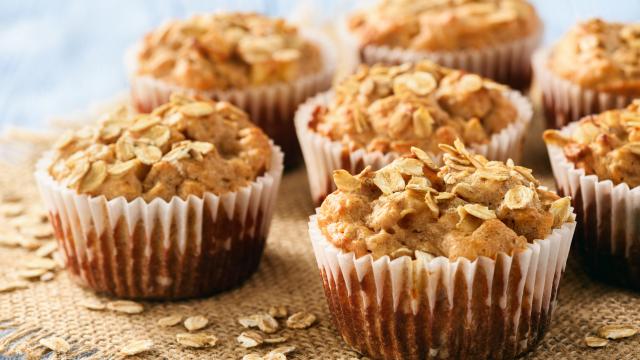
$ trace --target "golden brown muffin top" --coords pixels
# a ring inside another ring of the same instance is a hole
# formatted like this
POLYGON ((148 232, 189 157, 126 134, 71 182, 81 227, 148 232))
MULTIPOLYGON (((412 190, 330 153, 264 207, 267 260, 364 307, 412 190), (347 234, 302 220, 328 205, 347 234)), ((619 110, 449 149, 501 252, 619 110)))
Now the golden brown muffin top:
POLYGON ((149 202, 158 197, 169 202, 174 195, 184 199, 191 195, 202 197, 206 191, 218 195, 234 191, 249 184, 270 168, 271 148, 268 137, 250 121, 246 113, 227 102, 199 101, 178 95, 172 95, 170 102, 160 106, 148 114, 135 114, 123 107, 101 119, 99 125, 86 127, 78 131, 67 133, 56 143, 52 161, 48 169, 51 176, 61 184, 80 193, 95 196, 104 195, 108 200, 121 196, 130 201, 140 197, 149 202))
POLYGON ((439 66, 429 61, 423 61, 413 65, 388 66, 376 65, 372 67, 363 66, 353 75, 346 78, 335 87, 335 94, 328 106, 317 109, 309 125, 312 130, 335 141, 340 141, 351 149, 363 148, 369 151, 394 152, 402 154, 410 153, 410 147, 415 146, 434 154, 439 152, 438 143, 452 144, 456 138, 462 138, 465 144, 478 144, 487 143, 491 135, 503 129, 518 118, 518 111, 504 94, 506 87, 476 75, 439 66))
POLYGON ((533 34, 540 28, 540 21, 534 7, 524 0, 474 0, 470 1, 444 0, 382 0, 375 7, 357 12, 349 20, 349 27, 359 39, 361 45, 373 45, 397 47, 405 49, 431 51, 451 51, 483 48, 500 45, 506 42, 518 40, 533 34))
POLYGON ((494 259, 499 252, 512 253, 523 249, 534 240, 547 238, 552 229, 572 220, 569 198, 560 198, 554 193, 538 187, 539 183, 531 174, 531 170, 509 162, 488 161, 482 155, 471 155, 460 141, 456 141, 455 146, 443 145, 445 166, 437 168, 426 153, 417 148, 412 148, 413 154, 396 160, 378 171, 366 170, 355 176, 341 169, 333 173, 338 189, 327 197, 319 211, 318 222, 323 233, 331 243, 345 251, 354 251, 357 257, 372 253, 374 258, 388 255, 394 258, 405 255, 417 257, 416 252, 422 252, 434 256, 444 256, 453 260, 461 256, 472 260, 482 255, 494 259))
POLYGON ((547 130, 544 134, 545 142, 562 147, 565 155, 577 168, 584 169, 587 174, 596 174, 600 180, 611 180, 614 184, 626 183, 631 188, 640 186, 640 100, 636 100, 625 109, 607 111, 597 115, 588 116, 580 120, 570 135, 556 130, 547 130))
POLYGON ((287 23, 283 19, 271 18, 253 13, 220 13, 194 16, 190 19, 172 21, 149 33, 144 38, 137 56, 137 74, 142 75, 149 75, 176 85, 201 90, 239 88, 290 81, 319 70, 322 62, 319 49, 300 35, 295 27, 287 23))
POLYGON ((462 256, 472 260, 482 255, 494 259, 499 252, 512 253, 523 249, 534 240, 546 238, 553 229, 572 219, 569 198, 559 198, 555 193, 541 189, 530 169, 514 165, 512 161, 507 162, 489 161, 482 156, 470 154, 459 140, 454 147, 442 144, 445 166, 437 168, 426 153, 417 148, 412 149, 413 155, 400 158, 378 171, 366 169, 356 177, 341 169, 333 173, 338 190, 327 197, 319 209, 318 221, 321 231, 331 243, 347 252, 354 251, 357 257, 370 254, 377 258, 388 255, 394 258, 401 256, 445 256, 452 260, 462 256))
POLYGON ((553 47, 548 64, 553 72, 563 78, 581 86, 603 91, 634 95, 640 95, 640 24, 626 24, 610 22, 606 22, 600 19, 592 19, 578 24, 573 28, 553 47))

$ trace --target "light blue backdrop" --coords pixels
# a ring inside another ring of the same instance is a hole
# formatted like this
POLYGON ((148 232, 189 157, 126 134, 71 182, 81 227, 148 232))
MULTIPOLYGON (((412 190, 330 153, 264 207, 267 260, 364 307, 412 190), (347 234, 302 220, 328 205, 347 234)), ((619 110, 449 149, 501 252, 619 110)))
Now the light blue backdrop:
MULTIPOLYGON (((187 16, 193 13, 218 9, 253 10, 275 15, 286 15, 293 12, 310 11, 310 5, 301 0, 250 0, 218 1, 184 0, 145 1, 117 0, 102 1, 92 0, 0 0, 0 125, 15 124, 39 127, 47 117, 64 114, 82 107, 89 102, 105 98, 127 86, 122 64, 122 55, 125 49, 145 32, 169 18, 187 16)), ((547 43, 557 37, 577 20, 596 15, 609 19, 628 21, 640 21, 640 0, 535 0, 534 2, 545 22, 547 43)), ((315 0, 314 13, 319 23, 329 21, 352 6, 354 2, 343 0, 315 0)))

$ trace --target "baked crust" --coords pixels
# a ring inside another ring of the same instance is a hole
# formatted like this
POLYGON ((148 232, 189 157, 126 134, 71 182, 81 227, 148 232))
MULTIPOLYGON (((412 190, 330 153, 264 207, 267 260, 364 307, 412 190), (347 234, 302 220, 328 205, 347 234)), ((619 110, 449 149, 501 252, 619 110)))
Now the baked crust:
POLYGON ((608 22, 595 18, 578 24, 565 35, 553 48, 548 63, 549 69, 559 76, 578 85, 603 91, 627 95, 640 95, 640 24, 627 24, 612 22, 608 22))
POLYGON ((487 143, 491 135, 500 131, 517 119, 518 111, 502 93, 508 88, 477 75, 442 67, 429 61, 422 61, 415 64, 405 64, 398 66, 361 66, 355 74, 348 77, 335 87, 335 93, 329 105, 318 109, 309 125, 312 130, 335 141, 340 141, 352 150, 364 148, 368 151, 394 152, 401 154, 410 153, 410 147, 415 146, 434 154, 439 152, 438 143, 452 144, 456 138, 461 138, 466 145, 487 143))
POLYGON ((403 256, 419 257, 444 256, 453 260, 461 256, 472 260, 480 256, 494 258, 501 252, 509 254, 523 249, 535 239, 544 239, 555 228, 570 220, 570 198, 560 198, 554 193, 541 188, 529 169, 506 162, 490 161, 479 155, 470 154, 458 139, 453 147, 442 144, 445 166, 437 168, 426 153, 417 148, 412 148, 413 154, 399 159, 377 171, 366 169, 355 177, 343 170, 335 171, 334 178, 338 189, 327 197, 319 210, 318 223, 322 232, 329 241, 346 252, 353 251, 358 257, 370 254, 375 258, 388 255, 392 258, 403 256))
POLYGON ((359 39, 361 45, 380 45, 414 50, 437 51, 452 51, 470 49, 480 49, 524 38, 536 32, 542 25, 533 6, 523 0, 486 0, 464 1, 418 0, 382 0, 374 7, 357 12, 349 18, 349 27, 359 39))
POLYGON ((636 100, 625 109, 607 111, 600 114, 585 117, 579 121, 572 134, 568 136, 557 130, 547 130, 543 135, 545 142, 557 145, 562 147, 565 155, 577 168, 584 169, 587 174, 596 174, 600 180, 610 180, 615 184, 626 183, 631 189, 640 185, 640 101, 636 100))
POLYGON ((271 149, 268 137, 250 121, 246 113, 227 102, 199 101, 179 95, 173 95, 170 102, 159 107, 149 114, 136 114, 124 107, 105 116, 99 124, 64 134, 56 144, 48 171, 55 180, 79 193, 95 196, 104 195, 108 200, 121 196, 130 201, 140 197, 148 202, 158 197, 169 202, 174 195, 186 200, 191 194, 201 198, 205 192, 211 192, 218 195, 236 190, 249 184, 270 168, 271 149))
POLYGON ((313 44, 302 37, 294 26, 287 23, 282 19, 271 18, 255 13, 219 13, 215 14, 199 15, 186 20, 174 20, 147 34, 143 40, 137 56, 137 74, 148 75, 179 86, 201 90, 228 89, 290 81, 320 70, 322 61, 319 49, 313 44))

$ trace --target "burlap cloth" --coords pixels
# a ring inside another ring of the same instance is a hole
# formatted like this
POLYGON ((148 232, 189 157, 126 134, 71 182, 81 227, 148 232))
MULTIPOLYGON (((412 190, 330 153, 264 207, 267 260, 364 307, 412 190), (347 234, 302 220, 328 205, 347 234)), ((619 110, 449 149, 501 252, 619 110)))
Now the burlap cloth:
MULTIPOLYGON (((266 311, 270 305, 286 305, 290 311, 309 311, 317 315, 319 320, 312 328, 305 330, 280 330, 291 338, 288 343, 298 348, 289 358, 304 359, 348 359, 361 357, 346 346, 332 325, 326 304, 317 267, 307 235, 307 218, 313 211, 304 168, 286 175, 281 186, 276 213, 266 249, 258 272, 239 288, 207 299, 169 303, 145 303, 146 311, 138 315, 126 315, 109 312, 94 312, 78 306, 78 301, 96 296, 71 282, 63 270, 50 282, 35 282, 27 289, 0 294, 0 353, 9 358, 20 355, 39 359, 48 352, 37 343, 39 338, 54 335, 65 338, 73 346, 66 358, 117 358, 119 349, 130 340, 151 338, 155 343, 154 349, 140 358, 195 359, 238 359, 250 352, 266 353, 273 345, 249 350, 241 348, 235 339, 243 329, 236 320, 240 317, 266 311), (219 345, 211 349, 187 350, 175 342, 175 334, 184 330, 179 327, 163 328, 155 324, 157 320, 170 314, 203 315, 209 318, 210 324, 207 330, 220 338, 219 345)), ((524 355, 524 359, 640 359, 639 337, 613 342, 603 349, 588 349, 583 343, 584 336, 606 323, 640 323, 640 295, 594 282, 589 279, 572 258, 560 286, 559 303, 549 332, 534 352, 524 355)), ((13 132, 0 148, 0 158, 7 159, 0 166, 0 183, 4 192, 13 190, 39 202, 31 174, 31 162, 47 141, 13 132)), ((524 162, 549 186, 553 186, 546 155, 540 137, 542 121, 538 116, 526 146, 524 162)), ((0 248, 0 277, 7 276, 30 254, 24 249, 0 248)))

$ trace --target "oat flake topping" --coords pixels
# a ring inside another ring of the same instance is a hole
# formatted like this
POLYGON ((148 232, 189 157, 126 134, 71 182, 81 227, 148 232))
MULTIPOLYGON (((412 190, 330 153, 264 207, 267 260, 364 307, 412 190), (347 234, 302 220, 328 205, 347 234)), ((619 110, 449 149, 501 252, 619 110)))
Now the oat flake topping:
POLYGON ((96 196, 103 195, 109 200, 123 195, 128 201, 140 197, 149 202, 157 197, 169 201, 174 195, 185 199, 192 194, 200 198, 206 192, 220 194, 237 190, 253 181, 270 168, 271 150, 268 137, 251 122, 245 112, 226 102, 201 101, 174 94, 169 103, 160 106, 148 114, 137 114, 123 108, 104 116, 97 126, 91 126, 63 135, 55 145, 53 159, 48 169, 51 176, 62 184, 81 193, 96 196))
POLYGON ((429 157, 423 150, 413 147, 411 155, 397 159, 376 172, 368 168, 354 176, 345 171, 336 171, 334 175, 338 189, 327 197, 319 209, 318 222, 322 231, 328 240, 345 251, 354 251, 358 257, 371 253, 375 259, 387 255, 393 258, 404 256, 429 259, 434 256, 445 256, 453 259, 464 257, 472 260, 480 256, 493 258, 500 252, 510 253, 521 250, 534 240, 546 238, 552 230, 573 219, 570 210, 570 201, 540 187, 530 169, 515 165, 511 160, 507 162, 489 161, 481 155, 471 154, 457 139, 452 146, 443 144, 439 146, 444 153, 444 166, 435 170, 430 161, 422 162, 429 157))

